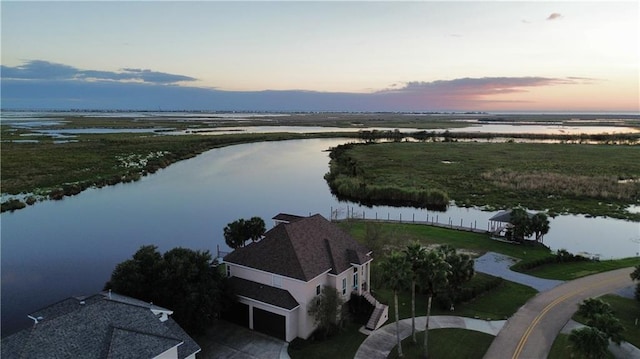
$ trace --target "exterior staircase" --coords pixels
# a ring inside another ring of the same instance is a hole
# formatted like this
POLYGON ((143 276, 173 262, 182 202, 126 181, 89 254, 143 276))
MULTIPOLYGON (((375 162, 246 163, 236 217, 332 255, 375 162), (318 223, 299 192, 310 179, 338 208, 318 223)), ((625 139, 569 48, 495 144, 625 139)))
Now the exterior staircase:
POLYGON ((365 327, 368 330, 375 330, 381 327, 388 319, 388 306, 383 304, 378 301, 366 290, 363 294, 364 298, 374 307, 374 309, 365 327))

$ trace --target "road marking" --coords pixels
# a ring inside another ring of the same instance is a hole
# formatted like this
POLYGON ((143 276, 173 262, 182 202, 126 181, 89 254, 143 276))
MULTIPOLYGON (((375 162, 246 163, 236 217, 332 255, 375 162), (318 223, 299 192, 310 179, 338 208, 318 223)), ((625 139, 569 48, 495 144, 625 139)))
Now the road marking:
POLYGON ((517 359, 520 355, 530 335, 533 330, 537 325, 544 315, 554 307, 560 303, 568 298, 579 294, 587 290, 595 287, 607 282, 621 279, 617 277, 612 277, 614 278, 605 279, 585 287, 581 289, 570 292, 562 296, 557 298, 546 306, 534 319, 529 326, 521 338, 511 359, 517 359))

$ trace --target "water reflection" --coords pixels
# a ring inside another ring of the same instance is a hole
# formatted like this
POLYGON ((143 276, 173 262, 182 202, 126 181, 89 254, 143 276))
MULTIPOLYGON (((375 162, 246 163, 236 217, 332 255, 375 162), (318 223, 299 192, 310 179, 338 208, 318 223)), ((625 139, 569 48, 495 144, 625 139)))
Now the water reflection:
MULTIPOLYGON (((328 169, 328 148, 349 141, 345 139, 313 139, 304 140, 247 144, 215 149, 191 159, 179 162, 137 182, 90 190, 61 201, 49 201, 12 213, 2 213, 2 261, 2 329, 3 336, 31 324, 26 316, 29 312, 72 295, 84 295, 100 291, 116 264, 130 257, 141 245, 156 244, 162 252, 178 246, 215 252, 218 245, 225 249, 223 227, 238 218, 263 217, 270 228, 270 218, 281 211, 303 215, 318 213, 330 218, 332 208, 345 212, 347 207, 372 219, 376 215, 396 219, 402 216, 404 221, 437 216, 438 222, 468 225, 472 223, 478 228, 483 228, 494 213, 471 208, 450 207, 445 214, 416 209, 379 206, 368 208, 349 203, 340 203, 331 194, 323 178, 328 169)), ((555 249, 565 248, 573 252, 601 253, 602 258, 617 258, 633 255, 638 245, 629 239, 640 237, 640 223, 617 220, 576 216, 561 216, 551 220, 551 229, 544 242, 555 249)))

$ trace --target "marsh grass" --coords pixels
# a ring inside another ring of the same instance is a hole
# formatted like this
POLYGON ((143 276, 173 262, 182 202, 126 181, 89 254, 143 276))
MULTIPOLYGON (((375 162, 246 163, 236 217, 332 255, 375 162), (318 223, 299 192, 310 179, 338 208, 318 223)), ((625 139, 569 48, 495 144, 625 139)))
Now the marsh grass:
MULTIPOLYGON (((443 192, 458 204, 507 208, 522 205, 530 209, 547 210, 556 213, 569 213, 599 215, 636 220, 640 220, 640 215, 625 211, 626 206, 640 203, 640 164, 637 146, 512 143, 462 143, 458 142, 414 143, 402 142, 341 146, 333 150, 330 171, 325 177, 333 191, 340 197, 342 188, 335 184, 346 183, 348 177, 352 184, 344 194, 349 198, 358 196, 369 205, 368 189, 381 186, 407 192, 425 190, 443 192)), ((376 200, 376 204, 394 204, 394 198, 376 200)), ((417 201, 412 204, 417 207, 423 207, 422 202, 417 201)))

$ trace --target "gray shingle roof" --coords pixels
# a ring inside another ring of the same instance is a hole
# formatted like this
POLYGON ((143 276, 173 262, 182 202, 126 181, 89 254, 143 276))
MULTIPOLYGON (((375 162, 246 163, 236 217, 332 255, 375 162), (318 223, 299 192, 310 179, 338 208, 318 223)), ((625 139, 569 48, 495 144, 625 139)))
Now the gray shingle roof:
POLYGON ((154 357, 178 345, 179 359, 200 351, 199 346, 170 318, 163 322, 150 309, 150 304, 139 302, 145 305, 137 305, 107 298, 107 293, 84 298, 69 298, 33 313, 33 317, 43 317, 34 326, 2 339, 1 353, 3 358, 116 358, 133 357, 137 358, 154 357))
POLYGON ((308 281, 327 271, 332 274, 338 274, 350 268, 352 264, 363 264, 371 259, 369 250, 335 225, 320 215, 316 214, 290 223, 282 223, 265 233, 265 237, 260 241, 235 250, 224 258, 225 262, 233 263, 301 280, 308 281))
POLYGON ((270 286, 245 279, 237 277, 230 277, 228 283, 233 290, 235 294, 256 300, 282 308, 289 310, 296 308, 299 304, 287 290, 270 286))
MULTIPOLYGON (((492 221, 502 222, 506 223, 510 223, 512 210, 503 210, 490 218, 489 220, 492 221)), ((527 211, 527 215, 531 218, 534 214, 527 211)))

